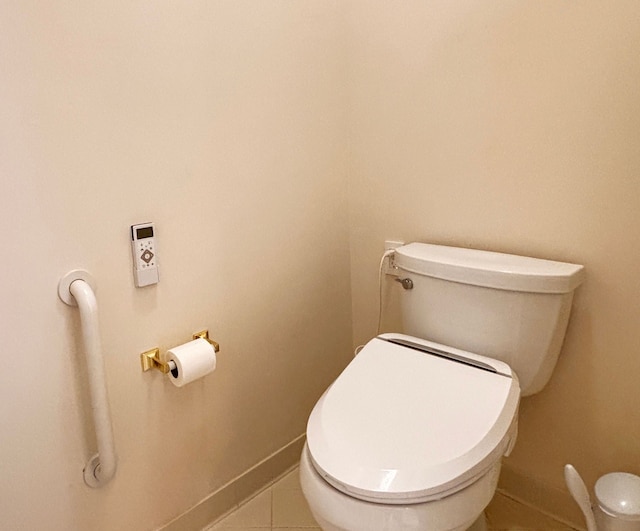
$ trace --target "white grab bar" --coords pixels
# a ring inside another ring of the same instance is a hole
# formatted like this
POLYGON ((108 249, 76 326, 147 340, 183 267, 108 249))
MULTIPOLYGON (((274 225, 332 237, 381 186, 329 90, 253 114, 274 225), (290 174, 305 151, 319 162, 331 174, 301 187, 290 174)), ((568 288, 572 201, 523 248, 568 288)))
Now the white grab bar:
POLYGON ((86 484, 93 488, 100 487, 107 483, 115 474, 117 466, 117 460, 111 423, 102 351, 100 341, 97 301, 92 287, 95 283, 90 274, 82 270, 75 270, 70 272, 60 280, 58 291, 60 297, 66 304, 79 307, 83 343, 87 364, 93 420, 98 449, 98 453, 92 456, 84 468, 84 479, 86 484))

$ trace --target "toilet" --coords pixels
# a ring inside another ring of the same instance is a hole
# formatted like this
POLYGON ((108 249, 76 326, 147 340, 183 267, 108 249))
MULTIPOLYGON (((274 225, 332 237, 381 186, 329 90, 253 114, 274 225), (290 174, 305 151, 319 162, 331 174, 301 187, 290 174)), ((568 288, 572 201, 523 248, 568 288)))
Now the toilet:
POLYGON ((324 531, 485 530, 483 512, 495 493, 503 456, 509 455, 517 436, 519 398, 539 392, 549 380, 561 348, 570 313, 574 291, 584 278, 584 266, 492 252, 412 242, 396 249, 390 261, 400 280, 403 333, 386 333, 371 339, 315 404, 307 425, 307 440, 301 456, 300 475, 301 487, 315 518, 324 531))

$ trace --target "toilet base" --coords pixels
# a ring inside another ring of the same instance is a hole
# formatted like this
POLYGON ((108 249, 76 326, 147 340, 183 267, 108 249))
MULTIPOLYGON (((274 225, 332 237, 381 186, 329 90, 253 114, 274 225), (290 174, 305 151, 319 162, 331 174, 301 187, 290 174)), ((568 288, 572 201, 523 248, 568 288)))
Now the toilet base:
POLYGON ((500 460, 485 474, 472 484, 446 498, 417 504, 401 505, 380 504, 363 501, 346 495, 324 481, 312 465, 306 444, 302 453, 300 465, 300 480, 303 492, 315 519, 324 531, 487 531, 483 512, 495 493, 501 465, 500 460))
POLYGON ((484 512, 483 512, 477 520, 473 523, 471 527, 469 527, 467 531, 487 531, 487 525, 486 518, 484 512))
MULTIPOLYGON (((487 531, 487 526, 486 519, 484 511, 480 516, 466 531, 487 531)), ((350 531, 350 530, 339 528, 330 523, 326 521, 322 521, 322 522, 317 519, 318 523, 321 527, 323 531, 350 531)))

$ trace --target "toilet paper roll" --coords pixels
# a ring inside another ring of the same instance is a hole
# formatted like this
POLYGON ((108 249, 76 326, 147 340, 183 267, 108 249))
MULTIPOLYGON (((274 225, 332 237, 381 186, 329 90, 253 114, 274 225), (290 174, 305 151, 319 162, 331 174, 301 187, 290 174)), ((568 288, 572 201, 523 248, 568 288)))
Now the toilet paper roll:
POLYGON ((174 361, 176 367, 168 373, 168 377, 174 385, 181 387, 194 381, 214 371, 216 367, 216 354, 213 346, 204 339, 199 338, 178 346, 167 351, 166 362, 174 361))

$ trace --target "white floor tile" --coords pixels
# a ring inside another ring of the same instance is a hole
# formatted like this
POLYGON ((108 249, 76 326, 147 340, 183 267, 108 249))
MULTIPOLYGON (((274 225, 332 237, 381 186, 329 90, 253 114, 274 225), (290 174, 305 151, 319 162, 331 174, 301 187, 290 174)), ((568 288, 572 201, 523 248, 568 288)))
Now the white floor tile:
MULTIPOLYGON (((250 531, 265 530, 274 531, 278 530, 297 531, 322 531, 310 512, 299 483, 299 470, 296 468, 270 487, 240 507, 214 526, 209 528, 209 531, 250 531)), ((572 529, 529 507, 498 493, 487 509, 488 531, 521 531, 525 530, 568 531, 572 529)))
POLYGON ((269 488, 244 504, 213 527, 212 530, 232 529, 236 530, 243 529, 271 529, 272 513, 272 494, 269 488))

